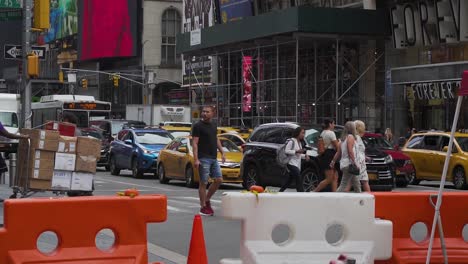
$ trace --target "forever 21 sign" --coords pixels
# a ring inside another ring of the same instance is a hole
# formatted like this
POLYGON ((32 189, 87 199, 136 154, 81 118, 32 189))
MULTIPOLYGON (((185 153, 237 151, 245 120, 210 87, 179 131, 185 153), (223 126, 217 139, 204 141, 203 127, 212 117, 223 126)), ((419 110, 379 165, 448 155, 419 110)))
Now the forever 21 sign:
POLYGON ((418 46, 430 46, 445 43, 455 43, 463 41, 468 41, 468 0, 419 0, 417 1, 410 1, 407 3, 397 5, 391 8, 392 29, 394 44, 395 48, 404 48, 418 46))

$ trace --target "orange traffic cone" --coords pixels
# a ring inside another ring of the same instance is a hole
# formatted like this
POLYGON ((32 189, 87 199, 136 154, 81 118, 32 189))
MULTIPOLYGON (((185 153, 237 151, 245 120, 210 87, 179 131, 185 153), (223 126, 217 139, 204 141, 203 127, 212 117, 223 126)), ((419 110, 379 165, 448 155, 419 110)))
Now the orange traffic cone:
POLYGON ((194 217, 192 233, 189 251, 187 262, 187 264, 208 264, 207 254, 206 252, 205 241, 203 231, 203 227, 201 217, 199 214, 194 217))

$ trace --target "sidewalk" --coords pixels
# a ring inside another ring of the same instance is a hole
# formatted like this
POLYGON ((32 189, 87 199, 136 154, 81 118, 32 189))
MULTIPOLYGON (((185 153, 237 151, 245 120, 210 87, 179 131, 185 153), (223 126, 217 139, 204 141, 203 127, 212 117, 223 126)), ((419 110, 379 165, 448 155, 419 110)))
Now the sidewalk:
MULTIPOLYGON (((156 250, 153 250, 151 246, 149 246, 153 244, 149 244, 148 249, 148 259, 150 263, 155 262, 162 262, 166 264, 178 264, 178 263, 168 260, 160 256, 158 256, 156 250)), ((55 244, 57 243, 55 238, 53 236, 45 235, 42 239, 38 241, 38 247, 42 250, 54 247, 55 244)), ((96 239, 96 243, 99 245, 107 245, 112 244, 114 239, 110 236, 106 234, 99 234, 96 239)), ((4 184, 0 184, 0 198, 6 200, 12 195, 13 191, 9 186, 4 184)), ((3 202, 0 202, 0 228, 4 227, 3 226, 4 220, 4 209, 3 202)), ((41 193, 37 193, 31 196, 34 197, 44 197, 55 196, 55 194, 48 192, 43 192, 41 193)), ((20 195, 17 196, 20 197, 20 195)))

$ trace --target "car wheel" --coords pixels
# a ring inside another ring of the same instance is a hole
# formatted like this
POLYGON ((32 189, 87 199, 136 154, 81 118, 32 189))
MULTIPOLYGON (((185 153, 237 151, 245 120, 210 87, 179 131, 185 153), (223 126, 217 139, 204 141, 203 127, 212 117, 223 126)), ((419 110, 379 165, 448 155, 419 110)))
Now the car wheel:
POLYGON ((249 188, 253 185, 258 185, 262 186, 261 182, 260 184, 258 169, 256 165, 252 164, 248 164, 245 169, 245 171, 243 177, 243 187, 247 189, 251 189, 249 188))
POLYGON ((303 184, 303 188, 305 192, 309 192, 317 187, 320 181, 319 180, 319 174, 317 170, 313 167, 307 167, 302 173, 303 184))
POLYGON ((187 186, 189 188, 194 188, 196 187, 196 183, 194 181, 194 175, 192 167, 188 166, 185 172, 186 187, 187 186))
POLYGON ((459 190, 464 189, 467 187, 465 173, 465 172, 463 168, 464 167, 458 166, 454 169, 453 176, 453 183, 455 187, 455 188, 459 190))
POLYGON ((120 169, 118 169, 116 165, 116 161, 114 157, 112 156, 111 155, 110 162, 110 166, 109 164, 110 172, 111 174, 117 176, 120 174, 120 169))
POLYGON ((410 174, 410 176, 408 180, 408 184, 414 185, 418 185, 421 181, 420 179, 417 179, 417 175, 415 171, 414 173, 410 174))
POLYGON ((166 184, 170 181, 168 180, 170 179, 166 178, 165 171, 163 164, 161 163, 158 167, 159 180, 161 184, 166 184))
POLYGON ((143 174, 138 168, 138 163, 135 157, 132 161, 132 176, 135 178, 140 178, 144 175, 143 174))

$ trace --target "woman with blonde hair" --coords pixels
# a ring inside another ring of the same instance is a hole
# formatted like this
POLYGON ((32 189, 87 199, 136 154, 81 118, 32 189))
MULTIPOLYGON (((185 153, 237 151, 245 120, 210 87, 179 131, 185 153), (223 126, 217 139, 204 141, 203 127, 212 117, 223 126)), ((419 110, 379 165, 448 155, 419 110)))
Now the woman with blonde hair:
POLYGON ((390 142, 392 144, 394 144, 393 140, 393 136, 392 132, 390 128, 386 128, 384 136, 385 136, 386 140, 390 142))
POLYGON ((342 192, 346 190, 350 190, 351 184, 355 192, 361 192, 361 188, 359 178, 360 168, 358 160, 356 159, 357 155, 357 143, 356 145, 357 136, 356 127, 354 121, 348 121, 345 125, 344 130, 342 135, 341 146, 341 151, 338 151, 330 164, 330 167, 334 167, 337 160, 340 159, 340 168, 342 171, 342 179, 339 187, 337 191, 342 192))
POLYGON ((365 145, 362 139, 362 138, 365 133, 366 127, 364 122, 360 120, 356 120, 355 122, 357 134, 357 138, 356 142, 357 146, 357 156, 356 160, 358 161, 360 168, 360 172, 359 179, 365 192, 370 192, 371 190, 370 188, 368 175, 367 171, 366 164, 365 145))

